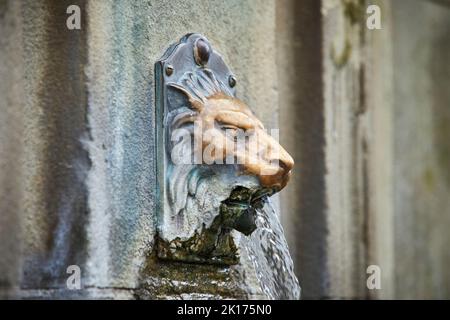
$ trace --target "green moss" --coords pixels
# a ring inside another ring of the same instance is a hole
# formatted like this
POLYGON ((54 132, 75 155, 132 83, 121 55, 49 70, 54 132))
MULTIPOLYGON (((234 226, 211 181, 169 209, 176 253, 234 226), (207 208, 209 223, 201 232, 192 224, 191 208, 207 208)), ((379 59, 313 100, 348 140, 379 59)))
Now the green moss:
POLYGON ((238 222, 242 223, 242 216, 249 213, 247 204, 263 190, 238 187, 232 191, 229 198, 224 201, 220 207, 220 213, 214 220, 209 228, 203 227, 201 231, 197 232, 190 238, 183 241, 179 238, 167 242, 157 236, 155 238, 155 249, 147 260, 147 264, 141 275, 141 287, 136 290, 136 298, 148 299, 177 297, 184 298, 188 295, 192 298, 226 298, 247 299, 247 294, 241 283, 242 281, 233 265, 240 263, 238 249, 234 242, 231 232, 233 228, 245 228, 238 222))
POLYGON ((0 18, 1 16, 2 18, 8 9, 8 1, 6 0, 0 0, 0 18))
POLYGON ((249 189, 244 187, 237 187, 231 193, 228 199, 222 202, 219 215, 215 218, 210 227, 206 228, 203 226, 202 230, 198 232, 196 231, 192 237, 186 240, 182 240, 178 238, 168 242, 157 237, 158 256, 162 259, 198 263, 206 263, 232 265, 239 263, 238 249, 235 244, 231 232, 233 229, 248 235, 257 227, 254 220, 255 215, 255 211, 250 205, 250 201, 255 194, 260 190, 249 189))
POLYGON ((434 191, 436 185, 436 181, 434 173, 432 169, 433 168, 427 168, 425 169, 422 174, 422 181, 427 191, 432 192, 434 191))
POLYGON ((336 68, 340 69, 345 66, 348 62, 351 56, 352 51, 352 47, 350 41, 346 39, 344 47, 341 53, 339 54, 336 53, 336 50, 334 46, 332 46, 331 51, 331 59, 336 68))
POLYGON ((142 274, 141 286, 137 289, 135 294, 137 299, 143 299, 170 298, 174 296, 189 295, 194 298, 198 297, 215 298, 225 298, 246 299, 247 295, 237 280, 236 274, 232 267, 209 264, 199 264, 168 261, 158 259, 154 251, 147 259, 147 265, 142 274))
MULTIPOLYGON (((345 29, 345 41, 344 46, 341 52, 337 53, 334 44, 331 48, 331 59, 336 68, 340 69, 346 65, 350 59, 352 52, 352 45, 350 41, 350 35, 349 37, 350 29, 348 23, 352 26, 363 23, 365 11, 364 12, 365 4, 365 0, 341 0, 343 11, 344 16, 348 22, 345 29)), ((365 30, 364 29, 361 25, 361 30, 365 30)))
POLYGON ((441 112, 438 124, 435 127, 435 134, 437 137, 437 157, 438 163, 443 173, 446 180, 447 185, 450 185, 450 128, 449 124, 450 116, 446 116, 441 112))
POLYGON ((354 25, 362 22, 364 18, 364 14, 365 2, 364 0, 354 1, 356 0, 342 0, 343 10, 344 8, 344 14, 351 24, 352 25, 354 25))
POLYGON ((239 260, 238 250, 230 233, 230 229, 220 227, 218 221, 220 221, 220 215, 215 220, 210 228, 204 229, 199 233, 196 232, 192 237, 184 241, 178 238, 168 242, 158 238, 156 243, 159 258, 166 260, 181 261, 195 263, 200 263, 224 265, 230 265, 237 264, 239 260))

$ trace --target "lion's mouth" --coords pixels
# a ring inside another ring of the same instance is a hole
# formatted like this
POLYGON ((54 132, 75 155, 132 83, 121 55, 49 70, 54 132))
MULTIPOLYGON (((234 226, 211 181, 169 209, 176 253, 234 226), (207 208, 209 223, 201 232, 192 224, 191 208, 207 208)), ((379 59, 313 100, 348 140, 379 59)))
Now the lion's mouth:
POLYGON ((257 210, 263 207, 268 197, 269 197, 277 191, 270 188, 263 188, 251 189, 239 186, 232 190, 231 194, 226 200, 222 201, 222 204, 220 208, 223 221, 223 225, 229 228, 237 230, 247 236, 251 234, 256 228, 256 218, 257 210))

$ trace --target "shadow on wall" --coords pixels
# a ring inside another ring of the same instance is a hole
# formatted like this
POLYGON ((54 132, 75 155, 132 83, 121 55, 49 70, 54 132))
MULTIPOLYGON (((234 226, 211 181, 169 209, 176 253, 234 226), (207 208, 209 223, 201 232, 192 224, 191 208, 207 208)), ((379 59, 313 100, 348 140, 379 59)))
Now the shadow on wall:
POLYGON ((278 53, 277 57, 280 116, 280 136, 281 142, 291 154, 295 160, 292 179, 286 189, 281 194, 282 221, 287 237, 290 251, 295 264, 295 270, 302 289, 302 298, 314 298, 327 296, 326 245, 325 236, 327 232, 325 205, 325 158, 324 147, 325 141, 324 132, 325 128, 322 75, 322 25, 320 1, 310 0, 304 1, 284 0, 277 2, 277 41, 278 53))

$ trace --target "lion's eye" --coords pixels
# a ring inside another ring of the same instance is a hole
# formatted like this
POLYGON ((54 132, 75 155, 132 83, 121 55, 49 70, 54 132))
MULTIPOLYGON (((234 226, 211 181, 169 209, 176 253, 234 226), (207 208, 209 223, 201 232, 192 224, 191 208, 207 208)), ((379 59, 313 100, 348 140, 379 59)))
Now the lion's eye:
POLYGON ((232 127, 227 127, 222 129, 225 130, 226 135, 229 136, 234 137, 238 135, 238 128, 232 127))
POLYGON ((222 129, 228 131, 237 131, 238 129, 237 127, 233 126, 222 126, 222 129))
POLYGON ((230 125, 223 125, 221 127, 227 137, 232 139, 236 140, 240 133, 239 131, 243 131, 243 130, 234 126, 230 125))

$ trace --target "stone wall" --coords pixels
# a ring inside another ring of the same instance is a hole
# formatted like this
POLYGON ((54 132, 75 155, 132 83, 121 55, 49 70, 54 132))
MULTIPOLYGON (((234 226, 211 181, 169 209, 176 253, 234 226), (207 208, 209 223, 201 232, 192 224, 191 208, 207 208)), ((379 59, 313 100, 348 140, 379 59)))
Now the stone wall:
POLYGON ((382 30, 369 31, 365 26, 367 1, 350 0, 166 1, 50 1, 0 1, 0 297, 83 298, 264 298, 248 260, 244 256, 240 265, 230 268, 162 262, 155 259, 153 248, 157 201, 156 178, 154 87, 154 63, 169 45, 188 32, 203 33, 237 76, 237 96, 247 103, 268 128, 280 128, 281 142, 296 160, 292 181, 280 195, 281 217, 305 298, 446 298, 450 297, 449 233, 445 230, 450 221, 449 97, 450 4, 445 0, 370 1, 382 9, 382 30), (366 267, 372 264, 381 266, 382 290, 366 290, 366 267), (67 266, 75 264, 81 267, 83 290, 66 290, 67 266), (77 3, 82 13, 81 31, 66 29, 66 7, 77 3))
MULTIPOLYGON (((238 79, 238 96, 250 105, 270 128, 278 124, 274 38, 275 34, 275 4, 269 0, 257 3, 234 1, 198 1, 191 3, 184 1, 122 1, 2 1, 0 9, 1 43, 0 55, 8 63, 1 66, 2 122, 1 156, 2 166, 1 176, 2 186, 1 248, 6 257, 1 261, 2 288, 21 288, 23 295, 43 296, 132 296, 141 283, 140 274, 153 270, 146 278, 164 282, 142 296, 151 296, 190 293, 217 295, 258 294, 257 289, 252 292, 235 290, 228 274, 221 276, 218 270, 199 267, 206 283, 215 275, 219 283, 225 283, 224 290, 214 287, 191 289, 199 283, 187 283, 186 288, 178 289, 155 271, 152 254, 156 210, 154 76, 153 64, 163 54, 167 47, 189 32, 203 33, 231 66, 238 79), (65 291, 66 269, 71 264, 80 265, 84 292, 73 293, 65 291), (82 13, 81 30, 68 30, 66 26, 66 8, 71 4, 78 4, 82 13)), ((162 271, 172 282, 181 273, 181 282, 188 271, 172 270, 170 265, 162 271)), ((251 275, 244 280, 252 283, 251 275)))
POLYGON ((281 197, 281 207, 290 247, 295 261, 304 298, 447 298, 450 285, 448 251, 445 246, 450 243, 446 228, 450 214, 448 202, 450 192, 447 181, 450 165, 448 154, 450 135, 446 129, 450 100, 448 94, 449 75, 447 62, 450 27, 450 3, 446 1, 407 0, 391 1, 292 1, 285 0, 277 5, 277 43, 280 53, 277 57, 279 85, 280 122, 283 126, 281 141, 294 156, 298 174, 281 197), (366 26, 366 8, 370 3, 381 7, 382 29, 370 31, 366 26), (381 290, 368 290, 366 286, 368 265, 378 265, 381 271, 381 290))

